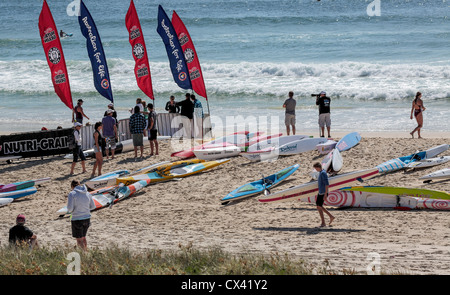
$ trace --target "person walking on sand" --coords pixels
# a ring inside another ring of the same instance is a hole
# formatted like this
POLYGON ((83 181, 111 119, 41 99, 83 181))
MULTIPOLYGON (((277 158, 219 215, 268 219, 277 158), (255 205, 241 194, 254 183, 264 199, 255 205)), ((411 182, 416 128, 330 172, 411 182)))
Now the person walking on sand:
POLYGON ((84 113, 83 109, 81 105, 82 105, 84 101, 81 99, 79 99, 76 106, 73 108, 72 117, 72 122, 78 122, 82 124, 83 124, 83 117, 87 118, 89 121, 89 117, 87 117, 84 113))
POLYGON ((134 158, 136 162, 137 160, 137 152, 138 146, 140 149, 141 161, 143 158, 143 151, 144 147, 143 142, 143 135, 146 124, 144 116, 140 113, 140 109, 139 106, 135 106, 133 115, 130 116, 129 124, 130 132, 132 135, 132 139, 134 148, 135 156, 134 158))
POLYGON ((85 185, 80 185, 79 181, 73 180, 71 183, 71 191, 68 196, 67 208, 68 212, 72 215, 71 220, 72 236, 77 239, 77 244, 82 250, 87 250, 87 243, 86 236, 88 229, 90 226, 91 210, 96 209, 95 204, 90 193, 88 191, 85 185))
POLYGON ((317 162, 313 165, 313 166, 316 171, 319 172, 318 179, 318 183, 319 191, 317 196, 316 205, 321 219, 321 223, 320 227, 324 227, 326 224, 325 225, 324 213, 325 213, 329 216, 330 220, 329 225, 331 225, 331 224, 335 218, 328 210, 323 207, 324 202, 328 195, 329 184, 328 177, 326 171, 322 169, 322 167, 321 163, 317 162))
POLYGON ((426 109, 423 104, 423 102, 421 98, 422 96, 421 92, 417 92, 415 98, 412 103, 412 105, 410 117, 411 121, 413 118, 413 112, 415 117, 418 124, 418 125, 410 134, 414 139, 414 134, 417 130, 418 136, 418 138, 422 138, 420 134, 420 131, 423 126, 423 113, 426 109))
POLYGON ((319 126, 321 130, 321 132, 320 136, 324 138, 324 130, 325 126, 327 127, 328 137, 329 138, 331 137, 330 132, 331 125, 330 110, 330 106, 331 100, 330 98, 326 96, 326 92, 322 91, 317 97, 316 99, 316 103, 319 107, 319 126))
POLYGON ((157 115, 155 111, 152 103, 149 103, 148 106, 149 111, 148 124, 148 138, 150 146, 151 151, 150 156, 157 155, 159 154, 159 145, 157 139, 157 133, 158 133, 156 125, 157 123, 157 115))
POLYGON ((26 219, 24 215, 20 214, 16 217, 16 225, 9 230, 9 241, 10 245, 18 246, 22 244, 23 245, 28 245, 32 249, 38 246, 37 237, 29 228, 25 226, 26 219))
POLYGON ((73 148, 73 161, 71 167, 70 175, 74 175, 74 168, 80 157, 81 161, 81 163, 83 170, 82 174, 83 173, 87 173, 85 165, 86 158, 83 152, 82 147, 81 140, 82 142, 81 136, 81 132, 80 132, 82 124, 78 122, 75 122, 73 135, 74 137, 75 145, 73 148))
POLYGON ((294 136, 296 134, 296 130, 295 126, 296 120, 295 113, 296 101, 293 97, 294 95, 293 91, 289 91, 289 98, 285 100, 284 105, 283 103, 283 108, 285 108, 285 123, 288 137, 290 134, 290 128, 292 125, 292 132, 294 136))
POLYGON ((101 122, 97 122, 94 126, 94 131, 93 135, 94 139, 94 145, 93 147, 95 155, 96 160, 94 164, 92 174, 91 173, 91 178, 95 177, 95 173, 97 169, 98 171, 98 175, 99 177, 102 173, 103 155, 102 150, 103 140, 104 140, 100 131, 103 127, 102 123, 101 122))

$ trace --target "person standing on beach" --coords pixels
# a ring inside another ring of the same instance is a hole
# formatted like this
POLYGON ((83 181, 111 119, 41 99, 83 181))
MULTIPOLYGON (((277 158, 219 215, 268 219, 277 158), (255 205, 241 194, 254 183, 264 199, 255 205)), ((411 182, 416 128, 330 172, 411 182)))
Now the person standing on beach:
POLYGON ((190 119, 192 119, 193 118, 194 106, 191 100, 191 97, 189 93, 186 93, 185 100, 176 103, 176 106, 182 107, 181 108, 180 114, 190 119))
POLYGON ((73 148, 73 161, 71 167, 70 175, 74 175, 74 168, 79 157, 81 160, 81 164, 83 169, 82 173, 86 173, 87 172, 85 166, 86 157, 85 156, 83 152, 82 147, 81 140, 82 142, 81 135, 81 128, 82 124, 78 122, 77 121, 74 125, 74 129, 75 129, 73 133, 75 144, 73 148))
POLYGON ((71 191, 68 196, 67 208, 68 212, 72 215, 71 220, 72 236, 77 239, 77 244, 82 250, 87 250, 87 245, 86 236, 88 229, 90 226, 91 210, 96 209, 95 204, 90 193, 88 191, 85 185, 80 185, 79 181, 73 180, 71 183, 71 191))
POLYGON ((289 98, 285 100, 284 105, 283 103, 283 108, 285 108, 285 123, 288 137, 290 134, 290 128, 292 125, 292 131, 294 136, 296 132, 295 124, 296 122, 295 113, 296 101, 293 97, 294 95, 293 91, 289 91, 289 98))
POLYGON ((165 110, 169 112, 170 113, 179 113, 181 107, 177 106, 177 101, 176 103, 175 98, 172 94, 172 96, 170 96, 170 100, 166 103, 165 110))
POLYGON ((114 108, 114 104, 113 103, 109 103, 111 104, 108 104, 108 109, 105 111, 104 116, 105 118, 108 114, 108 111, 111 110, 112 110, 112 116, 116 121, 116 125, 118 129, 118 124, 117 113, 114 108))
POLYGON ((150 146, 151 152, 150 151, 150 156, 157 155, 159 154, 159 145, 157 139, 157 133, 158 133, 156 125, 157 123, 157 115, 155 111, 154 112, 153 104, 149 102, 148 106, 150 113, 149 112, 148 122, 147 127, 148 125, 148 138, 150 146))
POLYGON ((328 210, 323 207, 324 202, 328 195, 329 184, 328 177, 326 171, 322 169, 322 167, 321 163, 317 162, 313 165, 313 166, 316 171, 319 172, 318 179, 318 185, 319 191, 317 196, 316 205, 321 219, 321 223, 320 227, 322 227, 326 226, 324 217, 324 213, 325 213, 329 216, 330 220, 329 225, 331 225, 331 224, 335 218, 328 210))
POLYGON ((325 126, 327 127, 328 137, 329 138, 331 137, 330 132, 331 123, 330 112, 330 106, 331 100, 330 98, 326 96, 326 92, 322 91, 317 97, 316 99, 316 103, 319 107, 319 126, 321 130, 321 137, 324 137, 324 130, 325 126))
POLYGON ((72 117, 72 122, 78 122, 82 124, 83 124, 83 117, 87 118, 89 121, 89 117, 87 117, 84 113, 83 109, 81 105, 82 105, 84 101, 81 99, 79 99, 76 106, 73 108, 72 117))
POLYGON ((29 246, 30 246, 32 250, 33 248, 38 246, 37 240, 37 236, 27 227, 25 225, 26 219, 24 215, 20 214, 16 217, 16 225, 10 229, 9 234, 9 241, 10 245, 18 246, 22 244, 28 245, 29 246))
POLYGON ((420 130, 423 126, 423 113, 426 109, 423 104, 423 102, 421 98, 422 96, 421 92, 417 92, 415 98, 412 103, 411 113, 410 118, 412 121, 413 117, 413 111, 414 113, 414 117, 415 117, 418 124, 418 126, 410 133, 412 137, 413 138, 414 138, 414 134, 417 130, 418 136, 418 138, 422 138, 420 134, 420 130))
POLYGON ((95 155, 96 160, 94 164, 93 169, 91 176, 91 178, 95 177, 95 173, 97 169, 98 171, 98 176, 102 175, 101 169, 102 171, 103 157, 103 142, 104 140, 100 131, 103 127, 102 123, 101 122, 97 122, 94 126, 94 131, 93 135, 94 139, 94 145, 93 147, 95 155))
POLYGON ((131 115, 129 122, 129 126, 132 137, 135 155, 134 159, 137 161, 137 150, 138 146, 140 148, 141 160, 143 159, 143 151, 144 147, 143 142, 143 135, 146 124, 144 116, 140 113, 140 108, 136 105, 134 109, 134 111, 133 115, 131 115))
POLYGON ((114 155, 116 147, 116 141, 118 138, 117 128, 116 124, 116 120, 112 117, 113 113, 113 110, 109 109, 105 112, 107 112, 107 116, 102 119, 103 131, 103 137, 104 135, 106 141, 106 145, 105 150, 107 159, 109 159, 109 147, 111 150, 111 158, 114 159, 114 155))

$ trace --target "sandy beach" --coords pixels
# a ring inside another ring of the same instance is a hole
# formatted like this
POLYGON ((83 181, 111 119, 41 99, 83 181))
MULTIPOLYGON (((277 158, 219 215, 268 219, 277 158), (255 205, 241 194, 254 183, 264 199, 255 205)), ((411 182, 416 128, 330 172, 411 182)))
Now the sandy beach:
MULTIPOLYGON (((237 187, 296 163, 301 167, 286 181, 271 192, 308 182, 313 163, 324 158, 314 151, 293 156, 281 157, 277 161, 252 163, 240 155, 229 162, 203 173, 175 181, 150 185, 133 196, 118 203, 110 209, 102 209, 92 213, 92 224, 87 236, 88 246, 101 248, 116 245, 138 251, 146 249, 178 249, 179 244, 186 245, 190 243, 197 248, 219 247, 232 253, 287 254, 294 257, 300 257, 313 264, 325 266, 326 260, 333 270, 353 269, 364 274, 369 263, 368 254, 374 251, 381 256, 381 272, 399 272, 409 274, 449 274, 450 264, 450 212, 427 210, 400 211, 388 209, 339 209, 328 207, 336 219, 331 227, 319 228, 320 220, 315 205, 297 201, 291 201, 272 204, 260 203, 255 196, 223 207, 219 200, 237 187)), ((66 204, 71 180, 88 181, 94 160, 88 158, 87 167, 89 173, 81 174, 81 164, 76 166, 74 176, 69 176, 71 161, 60 156, 41 159, 27 159, 0 165, 0 184, 49 177, 53 179, 41 185, 36 194, 18 200, 0 209, 0 241, 2 246, 8 242, 8 229, 14 225, 17 214, 26 214, 27 226, 37 234, 40 245, 48 247, 59 245, 76 245, 75 239, 71 237, 70 218, 57 218, 56 211, 66 204)), ((440 133, 427 134, 423 132, 424 139, 410 139, 405 134, 393 133, 361 133, 362 139, 358 146, 342 153, 344 166, 340 173, 371 168, 387 160, 450 142, 450 134, 440 133)), ((401 171, 377 176, 367 181, 365 185, 377 185, 432 189, 450 192, 450 181, 436 181, 425 185, 418 177, 448 167, 445 165, 414 171, 401 171)), ((169 155, 173 152, 169 141, 160 141, 160 155, 149 157, 148 142, 145 151, 146 156, 143 161, 133 162, 133 152, 118 154, 114 160, 104 160, 103 173, 121 169, 136 170, 145 166, 167 160, 176 160, 169 155)), ((336 133, 334 139, 338 139, 345 134, 336 133)), ((449 150, 440 155, 450 156, 449 150)))

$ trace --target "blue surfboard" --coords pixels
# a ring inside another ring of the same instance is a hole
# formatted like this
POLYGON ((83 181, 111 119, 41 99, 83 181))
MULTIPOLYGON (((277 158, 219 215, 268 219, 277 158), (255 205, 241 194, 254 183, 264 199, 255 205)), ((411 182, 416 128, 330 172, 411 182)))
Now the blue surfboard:
POLYGON ((299 164, 295 164, 295 165, 288 167, 273 174, 262 179, 252 182, 246 184, 236 189, 231 192, 221 200, 223 205, 225 205, 232 201, 235 201, 240 199, 249 197, 260 193, 278 184, 294 173, 299 167, 299 164))
POLYGON ((346 135, 340 140, 338 142, 336 145, 336 147, 339 151, 340 152, 348 150, 353 147, 357 145, 360 142, 361 138, 360 134, 357 132, 353 132, 346 135))

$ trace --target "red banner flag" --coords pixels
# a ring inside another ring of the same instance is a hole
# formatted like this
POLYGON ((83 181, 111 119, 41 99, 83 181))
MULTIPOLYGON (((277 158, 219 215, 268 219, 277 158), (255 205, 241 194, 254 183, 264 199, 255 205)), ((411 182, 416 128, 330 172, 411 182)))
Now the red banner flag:
POLYGON ((177 34, 178 39, 183 50, 190 77, 193 90, 199 95, 207 99, 206 90, 202 73, 199 60, 193 43, 191 38, 184 24, 180 18, 175 11, 173 11, 172 20, 172 24, 177 34))
POLYGON ((135 70, 134 68, 137 83, 140 89, 150 98, 154 101, 154 96, 153 94, 151 76, 146 47, 140 23, 134 4, 133 0, 131 0, 130 4, 125 20, 126 26, 129 33, 129 41, 131 45, 132 49, 133 56, 135 60, 135 70))
POLYGON ((50 10, 46 1, 44 0, 42 9, 39 18, 39 30, 43 47, 51 73, 52 82, 56 93, 64 104, 72 110, 73 106, 68 74, 61 44, 56 26, 50 10))

